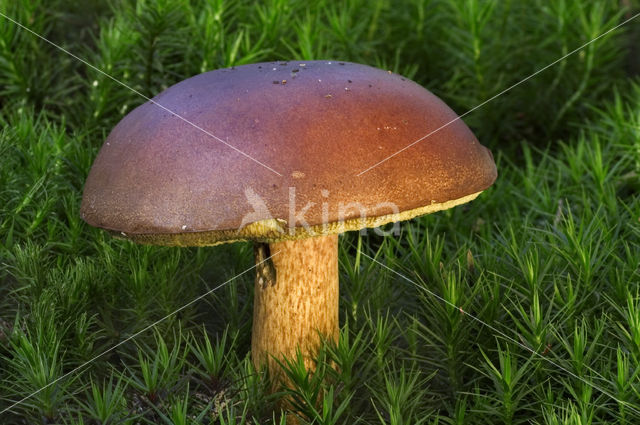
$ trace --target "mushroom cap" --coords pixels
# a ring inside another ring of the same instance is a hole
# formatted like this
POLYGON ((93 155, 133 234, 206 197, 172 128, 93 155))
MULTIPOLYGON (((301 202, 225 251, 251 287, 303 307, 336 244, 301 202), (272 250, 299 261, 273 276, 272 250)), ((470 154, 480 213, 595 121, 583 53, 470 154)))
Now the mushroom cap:
POLYGON ((167 245, 209 245, 238 240, 277 241, 372 227, 436 211, 469 201, 493 183, 497 175, 491 152, 479 143, 469 129, 445 103, 419 85, 397 74, 359 64, 330 61, 254 63, 200 74, 172 86, 126 115, 111 132, 98 154, 86 180, 80 213, 85 222, 139 242, 167 245), (390 159, 370 168, 394 153, 390 159))

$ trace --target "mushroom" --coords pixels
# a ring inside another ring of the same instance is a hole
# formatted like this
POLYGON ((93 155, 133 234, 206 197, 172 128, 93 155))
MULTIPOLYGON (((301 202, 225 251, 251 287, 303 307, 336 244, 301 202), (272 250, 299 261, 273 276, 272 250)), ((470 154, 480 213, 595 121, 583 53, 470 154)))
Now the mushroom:
POLYGON ((308 365, 323 336, 335 340, 338 335, 338 234, 412 218, 469 202, 493 183, 497 175, 492 155, 448 106, 421 86, 397 74, 359 64, 343 62, 310 61, 245 65, 203 73, 176 84, 126 115, 107 137, 87 177, 81 208, 82 218, 89 224, 139 243, 180 246, 205 246, 237 241, 255 242, 256 271, 252 347, 252 359, 257 366, 275 367, 275 359, 294 356, 299 349, 308 365))

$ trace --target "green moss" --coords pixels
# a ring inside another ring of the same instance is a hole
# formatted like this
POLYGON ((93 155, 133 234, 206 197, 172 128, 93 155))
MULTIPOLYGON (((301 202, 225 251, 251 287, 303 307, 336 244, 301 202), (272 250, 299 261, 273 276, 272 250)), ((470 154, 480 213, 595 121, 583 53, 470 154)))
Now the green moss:
MULTIPOLYGON (((640 335, 640 87, 623 72, 634 22, 608 35, 464 117, 485 144, 495 150, 500 178, 472 203, 405 222, 394 236, 348 233, 340 237, 341 331, 339 343, 323 347, 316 375, 308 375, 293 358, 285 366, 295 386, 286 389, 307 423, 549 423, 639 423, 638 382, 640 335), (323 405, 312 405, 321 393, 323 405)), ((0 17, 0 402, 0 423, 285 423, 267 392, 268 380, 251 366, 249 354, 252 313, 252 250, 244 243, 208 248, 178 248, 136 245, 87 226, 78 216, 82 186, 98 148, 111 128, 144 98, 0 17), (3 410, 29 395, 9 412, 3 410)), ((83 2, 0 0, 0 11, 21 22, 143 94, 151 95, 182 79, 213 68, 266 60, 333 58, 371 64, 417 79, 462 114, 622 21, 624 12, 616 2, 591 2, 386 0, 333 2, 212 0, 83 2)))

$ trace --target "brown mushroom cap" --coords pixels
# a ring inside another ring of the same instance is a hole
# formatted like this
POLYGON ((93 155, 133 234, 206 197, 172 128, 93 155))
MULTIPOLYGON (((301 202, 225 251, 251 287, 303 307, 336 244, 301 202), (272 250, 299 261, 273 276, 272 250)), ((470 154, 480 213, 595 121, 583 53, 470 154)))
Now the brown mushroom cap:
POLYGON ((282 174, 277 174, 151 102, 143 104, 124 117, 105 141, 87 178, 80 212, 86 222, 141 242, 170 245, 212 245, 227 241, 251 239, 268 242, 370 227, 451 207, 472 199, 494 182, 497 174, 491 153, 478 142, 460 119, 358 177, 361 172, 457 117, 441 100, 417 84, 394 73, 353 63, 326 61, 251 64, 204 73, 171 86, 152 100, 282 174))

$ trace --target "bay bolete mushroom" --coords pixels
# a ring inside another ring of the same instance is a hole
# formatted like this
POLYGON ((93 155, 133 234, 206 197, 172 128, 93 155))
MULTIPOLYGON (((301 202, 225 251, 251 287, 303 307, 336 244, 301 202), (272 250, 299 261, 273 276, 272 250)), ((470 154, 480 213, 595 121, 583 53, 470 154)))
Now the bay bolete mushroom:
POLYGON ((298 348, 306 355, 318 347, 320 334, 335 339, 338 333, 338 233, 412 218, 468 202, 493 183, 497 173, 491 153, 479 143, 465 124, 438 98, 414 82, 387 71, 353 63, 321 61, 252 64, 203 73, 176 84, 125 116, 106 139, 86 180, 81 209, 85 222, 140 243, 181 246, 204 246, 236 241, 254 241, 257 265, 251 357, 256 365, 273 364, 273 356, 294 356, 298 348), (427 134, 431 135, 388 161, 372 166, 427 134))

